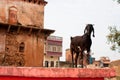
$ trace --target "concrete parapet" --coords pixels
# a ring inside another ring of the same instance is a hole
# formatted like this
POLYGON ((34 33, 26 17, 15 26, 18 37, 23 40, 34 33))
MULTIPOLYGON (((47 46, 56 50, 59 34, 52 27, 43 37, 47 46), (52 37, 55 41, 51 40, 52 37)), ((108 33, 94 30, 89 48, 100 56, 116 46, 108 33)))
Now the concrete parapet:
MULTIPOLYGON (((115 70, 113 69, 108 68, 102 69, 104 68, 100 69, 91 69, 85 68, 87 69, 75 68, 50 68, 34 67, 0 67, 0 78, 4 77, 5 78, 5 76, 8 77, 14 77, 18 78, 16 77, 21 78, 19 77, 24 78, 32 78, 27 80, 31 80, 33 78, 45 78, 43 79, 50 78, 69 78, 73 79, 74 78, 78 79, 83 78, 86 80, 104 80, 104 78, 112 78, 116 76, 115 70)), ((5 80, 7 79, 3 79, 5 80)))

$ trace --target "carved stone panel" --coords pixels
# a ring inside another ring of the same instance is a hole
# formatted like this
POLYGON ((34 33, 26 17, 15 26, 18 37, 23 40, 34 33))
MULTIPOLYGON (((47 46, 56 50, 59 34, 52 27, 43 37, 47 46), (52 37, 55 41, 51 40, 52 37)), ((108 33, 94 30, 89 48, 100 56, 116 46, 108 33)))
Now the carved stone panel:
POLYGON ((4 56, 2 65, 7 66, 24 66, 25 65, 24 54, 21 52, 19 52, 19 44, 20 46, 19 41, 18 43, 16 36, 17 38, 17 34, 14 34, 14 32, 9 32, 11 33, 7 33, 6 36, 5 50, 5 55, 4 56))

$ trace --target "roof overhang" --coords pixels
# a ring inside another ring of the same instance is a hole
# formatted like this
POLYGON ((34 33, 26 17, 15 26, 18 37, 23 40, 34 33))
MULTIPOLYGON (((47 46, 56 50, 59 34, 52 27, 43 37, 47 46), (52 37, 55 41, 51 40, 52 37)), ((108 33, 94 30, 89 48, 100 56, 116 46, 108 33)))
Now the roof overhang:
POLYGON ((29 34, 33 34, 31 33, 34 32, 37 34, 35 35, 40 35, 41 33, 47 36, 48 36, 56 31, 54 30, 49 29, 45 29, 38 27, 30 26, 16 25, 5 23, 0 23, 0 28, 6 28, 8 33, 9 32, 11 31, 9 30, 15 29, 18 34, 19 34, 20 30, 24 30, 28 31, 29 34))

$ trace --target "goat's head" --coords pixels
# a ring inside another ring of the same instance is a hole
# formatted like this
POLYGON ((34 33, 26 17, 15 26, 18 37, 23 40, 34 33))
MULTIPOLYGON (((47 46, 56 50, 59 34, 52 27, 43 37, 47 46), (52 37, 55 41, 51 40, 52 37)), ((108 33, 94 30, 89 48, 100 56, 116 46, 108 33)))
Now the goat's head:
POLYGON ((87 24, 87 26, 85 28, 84 33, 88 33, 90 36, 92 31, 93 31, 93 37, 95 37, 94 32, 93 24, 87 24))

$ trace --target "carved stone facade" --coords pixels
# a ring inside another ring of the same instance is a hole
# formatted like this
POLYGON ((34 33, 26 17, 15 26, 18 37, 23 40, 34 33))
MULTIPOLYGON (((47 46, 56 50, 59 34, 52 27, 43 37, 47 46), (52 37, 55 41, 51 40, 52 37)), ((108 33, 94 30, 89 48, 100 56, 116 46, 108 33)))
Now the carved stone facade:
POLYGON ((54 32, 54 30, 45 29, 33 28, 30 27, 30 28, 23 26, 12 25, 8 24, 4 24, 0 23, 0 39, 1 37, 0 44, 0 65, 3 66, 26 66, 33 67, 31 66, 41 67, 43 66, 44 50, 44 42, 47 36, 49 36, 49 34, 54 32))
POLYGON ((8 23, 10 22, 15 23, 14 19, 13 18, 12 19, 10 18, 11 16, 12 15, 12 17, 15 17, 16 17, 17 21, 15 21, 25 26, 30 26, 44 28, 44 8, 47 3, 46 1, 42 0, 0 0, 0 22, 8 23), (11 11, 13 13, 11 14, 10 15, 11 11), (10 21, 11 19, 13 21, 10 21))
POLYGON ((50 34, 54 32, 54 30, 46 29, 44 29, 44 7, 47 3, 46 1, 42 0, 0 0, 0 66, 20 66, 37 67, 41 67, 43 66, 44 50, 44 43, 47 38, 50 34))
MULTIPOLYGON (((20 46, 21 46, 19 42, 17 41, 17 37, 16 33, 12 32, 6 34, 5 47, 5 51, 3 63, 1 65, 8 66, 12 65, 10 66, 24 66, 25 65, 25 61, 24 56, 26 56, 22 53, 25 51, 20 51, 20 46)), ((23 47, 24 49, 24 46, 23 47)))

